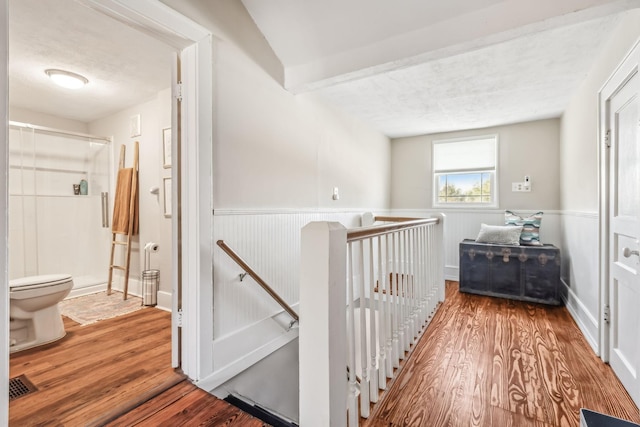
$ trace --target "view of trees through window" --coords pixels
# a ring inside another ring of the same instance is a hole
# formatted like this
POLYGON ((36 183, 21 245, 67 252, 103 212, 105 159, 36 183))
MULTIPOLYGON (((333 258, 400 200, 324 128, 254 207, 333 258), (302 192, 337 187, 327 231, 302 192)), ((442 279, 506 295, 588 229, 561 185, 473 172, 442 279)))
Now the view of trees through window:
POLYGON ((441 203, 488 203, 492 202, 492 172, 479 172, 475 173, 468 173, 442 174, 437 176, 438 182, 438 201, 441 203))

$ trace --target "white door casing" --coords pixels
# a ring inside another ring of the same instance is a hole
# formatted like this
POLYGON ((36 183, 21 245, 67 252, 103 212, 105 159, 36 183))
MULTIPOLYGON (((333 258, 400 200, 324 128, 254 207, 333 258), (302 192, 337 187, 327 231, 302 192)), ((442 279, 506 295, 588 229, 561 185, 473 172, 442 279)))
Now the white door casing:
MULTIPOLYGON (((212 319, 212 277, 212 172, 212 139, 213 95, 212 36, 209 30, 157 0, 79 0, 87 5, 117 20, 140 30, 155 38, 168 44, 180 52, 180 71, 183 89, 180 110, 180 140, 184 142, 178 149, 176 132, 172 132, 172 150, 175 160, 180 159, 181 165, 172 167, 172 291, 179 295, 172 301, 172 366, 179 366, 189 378, 196 381, 209 373, 212 359, 209 330, 213 330, 212 319), (182 329, 180 334, 176 333, 178 325, 178 303, 182 309, 181 321, 182 329)), ((172 128, 177 128, 177 113, 172 118, 172 128)))
MULTIPOLYGON (((8 0, 0 0, 0 117, 4 118, 0 127, 0 138, 2 150, 0 156, 0 269, 2 288, 2 296, 0 302, 3 319, 0 323, 0 342, 9 343, 9 298, 8 275, 8 220, 7 215, 8 209, 8 188, 7 177, 8 171, 7 167, 8 151, 8 78, 7 74, 8 66, 8 0)), ((4 384, 9 384, 9 345, 2 345, 0 352, 0 381, 4 384)), ((0 410, 0 425, 7 425, 9 413, 9 388, 5 386, 0 388, 0 400, 2 406, 0 410)))
POLYGON ((605 193, 606 206, 605 215, 607 258, 604 300, 609 322, 605 335, 605 358, 635 402, 640 406, 640 313, 640 101, 640 75, 637 68, 640 63, 640 46, 636 45, 603 88, 600 95, 602 128, 608 152, 605 157, 606 180, 605 193))
MULTIPOLYGON (((177 160, 171 170, 171 214, 172 218, 171 225, 171 230, 172 275, 171 279, 172 287, 172 329, 171 333, 172 345, 172 368, 182 368, 182 352, 181 348, 182 340, 182 291, 180 270, 181 266, 180 235, 180 216, 178 215, 179 195, 178 191, 180 175, 180 166, 177 160)), ((182 116, 180 111, 181 105, 181 70, 180 55, 177 51, 173 56, 171 78, 172 89, 171 110, 171 153, 179 153, 181 138, 180 132, 181 126, 179 121, 182 116)))

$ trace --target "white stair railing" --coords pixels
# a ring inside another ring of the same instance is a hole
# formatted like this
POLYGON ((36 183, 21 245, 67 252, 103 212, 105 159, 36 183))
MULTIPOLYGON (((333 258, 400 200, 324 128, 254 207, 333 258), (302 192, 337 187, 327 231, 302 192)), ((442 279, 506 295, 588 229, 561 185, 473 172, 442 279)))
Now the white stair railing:
POLYGON ((357 426, 361 417, 368 418, 371 403, 377 403, 380 391, 386 388, 387 380, 397 374, 402 361, 412 350, 444 296, 443 229, 444 216, 435 218, 416 219, 381 217, 369 218, 368 222, 383 221, 388 223, 346 231, 341 225, 334 223, 312 223, 303 229, 302 250, 300 310, 304 320, 300 325, 300 421, 302 426, 341 425, 357 426), (308 399, 317 398, 321 389, 328 406, 322 408, 318 401, 311 404, 308 399), (322 355, 333 355, 333 360, 322 360, 322 355), (330 300, 338 306, 322 305, 330 300), (346 364, 348 375, 343 371, 346 364))

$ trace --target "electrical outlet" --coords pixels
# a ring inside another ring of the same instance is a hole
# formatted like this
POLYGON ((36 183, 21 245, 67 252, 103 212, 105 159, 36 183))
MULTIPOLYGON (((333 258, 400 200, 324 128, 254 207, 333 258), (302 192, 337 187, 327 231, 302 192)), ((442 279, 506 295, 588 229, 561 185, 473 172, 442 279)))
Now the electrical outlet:
POLYGON ((512 185, 512 192, 530 192, 531 190, 531 186, 530 182, 513 182, 512 185))

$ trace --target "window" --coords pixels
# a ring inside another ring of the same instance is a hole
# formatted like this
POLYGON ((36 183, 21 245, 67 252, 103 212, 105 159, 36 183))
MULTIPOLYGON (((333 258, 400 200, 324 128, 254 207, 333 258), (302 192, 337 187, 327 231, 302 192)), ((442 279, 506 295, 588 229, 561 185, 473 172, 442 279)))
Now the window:
POLYGON ((434 206, 459 205, 478 205, 493 206, 497 205, 496 167, 497 161, 497 136, 487 136, 450 140, 433 141, 434 200, 434 206))

